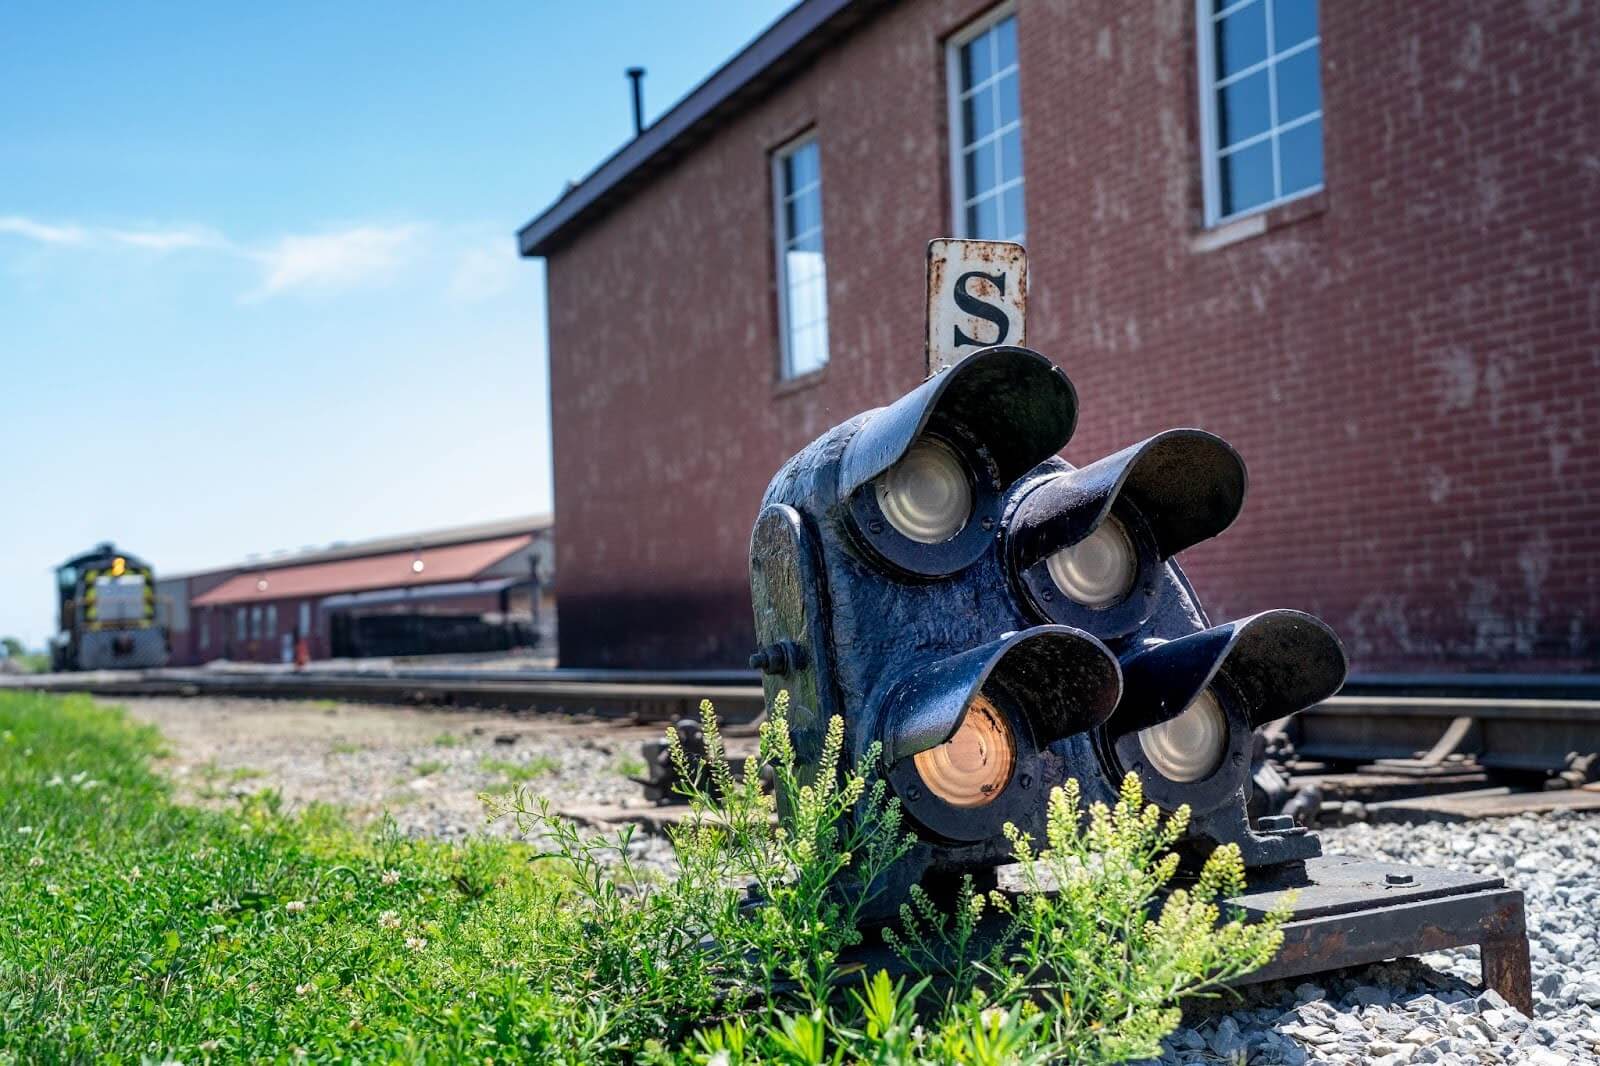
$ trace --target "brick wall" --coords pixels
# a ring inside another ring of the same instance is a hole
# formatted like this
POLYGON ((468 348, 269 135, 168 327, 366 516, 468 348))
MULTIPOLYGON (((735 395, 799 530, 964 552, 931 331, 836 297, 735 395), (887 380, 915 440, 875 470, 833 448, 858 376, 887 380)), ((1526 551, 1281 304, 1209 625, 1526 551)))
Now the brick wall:
MULTIPOLYGON (((1326 192, 1273 211, 1263 234, 1203 252, 1202 236, 1193 4, 1021 0, 1019 30, 1031 274, 1030 343, 1066 367, 1082 400, 1079 434, 1064 454, 1080 463, 1171 425, 1199 425, 1229 438, 1250 463, 1251 494, 1239 523, 1183 560, 1215 619, 1286 605, 1320 613, 1343 634, 1357 670, 1595 670, 1600 651, 1600 451, 1585 418, 1600 408, 1600 6, 1460 0, 1322 4, 1326 192)), ((548 278, 563 664, 679 666, 740 663, 751 645, 745 554, 748 534, 766 479, 789 454, 834 423, 906 391, 920 378, 924 244, 949 230, 943 39, 987 5, 931 0, 901 3, 867 24, 550 257, 548 278), (768 152, 812 125, 821 143, 831 351, 828 369, 798 386, 779 384, 768 152)))

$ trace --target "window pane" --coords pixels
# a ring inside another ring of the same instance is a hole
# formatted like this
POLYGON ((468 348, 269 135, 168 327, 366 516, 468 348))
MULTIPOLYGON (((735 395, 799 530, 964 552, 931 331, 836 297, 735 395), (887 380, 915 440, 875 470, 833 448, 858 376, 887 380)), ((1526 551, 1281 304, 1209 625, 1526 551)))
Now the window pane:
POLYGON ((969 237, 976 239, 999 239, 998 197, 991 195, 975 203, 969 208, 968 219, 969 237))
POLYGON ((996 71, 1003 70, 1017 63, 1016 26, 1015 16, 1011 16, 996 24, 990 32, 994 38, 997 57, 996 62, 996 71))
POLYGON ((814 187, 811 191, 802 194, 788 201, 785 206, 786 220, 786 237, 792 239, 807 233, 820 225, 821 203, 817 191, 814 187))
POLYGON ((1273 199, 1273 184, 1271 143, 1269 139, 1224 157, 1220 161, 1221 183, 1221 211, 1223 215, 1230 215, 1273 199))
POLYGON ((970 195, 979 195, 995 186, 997 179, 997 158, 1000 142, 996 140, 991 140, 968 153, 966 157, 967 166, 966 171, 967 187, 970 195))
POLYGON ((1275 48, 1281 51, 1317 35, 1317 9, 1316 0, 1273 0, 1273 27, 1275 48))
POLYGON ((997 82, 995 89, 998 95, 999 113, 999 125, 1002 127, 1018 120, 1020 112, 1018 93, 1018 77, 1013 73, 1004 77, 997 82))
POLYGON ((1000 233, 1004 239, 1021 241, 1025 233, 1024 198, 1023 186, 1019 184, 1007 189, 1002 195, 1002 219, 1000 233))
POLYGON ((1002 183, 1016 180, 1022 177, 1021 154, 1021 128, 1015 128, 1003 135, 999 142, 1001 161, 1000 179, 1002 183))
POLYGON ((968 97, 963 106, 965 135, 964 139, 967 143, 971 143, 993 132, 996 127, 995 96, 996 87, 990 86, 968 97))
POLYGON ((1217 74, 1220 79, 1266 59, 1266 19, 1265 6, 1262 0, 1256 2, 1218 21, 1216 25, 1216 49, 1217 74))
POLYGON ((1267 131, 1271 126, 1268 71, 1263 70, 1224 87, 1218 94, 1218 130, 1219 144, 1224 147, 1267 131))
POLYGON ((961 60, 963 88, 968 88, 989 78, 993 74, 992 57, 992 45, 988 34, 983 34, 961 47, 961 60))
POLYGON ((1281 134, 1279 140, 1279 154, 1282 171, 1282 194, 1286 195, 1320 185, 1323 180, 1322 120, 1316 119, 1281 134))
POLYGON ((1321 109, 1318 64, 1319 48, 1314 46, 1275 64, 1278 116, 1279 124, 1321 109))
POLYGON ((818 180, 819 147, 813 142, 794 151, 785 159, 786 171, 786 193, 792 193, 818 180))

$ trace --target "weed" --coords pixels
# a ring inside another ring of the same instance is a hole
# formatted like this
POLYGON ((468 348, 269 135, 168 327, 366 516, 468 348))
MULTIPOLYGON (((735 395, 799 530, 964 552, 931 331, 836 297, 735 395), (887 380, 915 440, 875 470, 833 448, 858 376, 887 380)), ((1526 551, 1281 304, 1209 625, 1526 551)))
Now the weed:
POLYGON ((623 754, 618 757, 614 767, 617 774, 626 778, 635 779, 642 779, 648 770, 645 761, 637 755, 623 754))
POLYGON ((531 781, 557 771, 560 767, 560 761, 550 755, 538 755, 522 762, 489 757, 480 760, 478 767, 481 772, 502 778, 506 785, 514 785, 531 781))
POLYGON ((411 764, 410 769, 413 775, 420 777, 425 777, 438 772, 448 766, 445 762, 438 760, 421 760, 411 764))
POLYGON ((333 742, 329 747, 329 753, 337 755, 355 754, 367 750, 364 745, 351 741, 341 739, 333 742))
POLYGON ((434 746, 444 748, 451 748, 457 746, 460 742, 460 738, 455 734, 448 732, 444 732, 437 735, 433 740, 434 746))

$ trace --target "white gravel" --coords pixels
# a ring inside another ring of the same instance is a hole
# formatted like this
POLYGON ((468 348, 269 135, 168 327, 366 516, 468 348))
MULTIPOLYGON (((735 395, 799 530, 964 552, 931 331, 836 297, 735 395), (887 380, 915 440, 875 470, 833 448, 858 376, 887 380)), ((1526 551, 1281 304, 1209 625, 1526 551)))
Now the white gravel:
POLYGON ((1544 816, 1416 826, 1359 824, 1321 832, 1326 852, 1497 875, 1526 893, 1536 1015, 1530 1019, 1509 1006, 1496 992, 1479 992, 1477 948, 1435 953, 1409 960, 1247 989, 1242 1001, 1229 998, 1216 1004, 1220 1011, 1181 1029, 1168 1040, 1161 1063, 1295 1064, 1317 1062, 1395 1066, 1406 1063, 1553 1066, 1600 1062, 1600 879, 1594 864, 1600 853, 1600 815, 1560 813, 1544 816))

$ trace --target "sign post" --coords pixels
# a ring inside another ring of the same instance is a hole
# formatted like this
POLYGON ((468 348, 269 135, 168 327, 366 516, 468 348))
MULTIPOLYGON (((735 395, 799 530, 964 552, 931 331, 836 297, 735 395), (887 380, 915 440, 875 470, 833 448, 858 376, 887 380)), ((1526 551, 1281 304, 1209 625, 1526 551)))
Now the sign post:
POLYGON ((1025 316, 1027 285, 1026 252, 1022 245, 1012 242, 940 238, 928 243, 928 268, 926 370, 929 376, 982 348, 1000 344, 1022 345, 1025 341, 1025 316))

